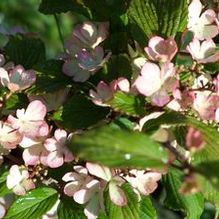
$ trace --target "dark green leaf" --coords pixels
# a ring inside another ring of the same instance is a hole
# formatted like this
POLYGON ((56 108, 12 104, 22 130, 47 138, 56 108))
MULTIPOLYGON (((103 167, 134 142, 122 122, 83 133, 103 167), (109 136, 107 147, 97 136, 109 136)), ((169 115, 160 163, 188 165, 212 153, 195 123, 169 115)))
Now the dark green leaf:
POLYGON ((57 60, 47 60, 37 65, 34 69, 36 70, 37 74, 37 79, 35 84, 29 89, 28 90, 29 93, 33 93, 35 94, 47 92, 53 92, 64 88, 72 83, 71 78, 64 75, 62 71, 62 69, 63 61, 57 60))
POLYGON ((119 90, 116 94, 115 92, 113 99, 109 101, 109 103, 114 110, 128 115, 135 116, 141 116, 145 114, 145 99, 140 96, 136 96, 131 94, 127 94, 120 91, 119 90))
POLYGON ((43 43, 40 39, 31 38, 27 37, 15 36, 17 37, 11 37, 9 41, 5 47, 6 54, 9 58, 9 60, 14 62, 17 66, 19 64, 23 66, 24 66, 24 68, 28 69, 32 68, 36 64, 45 60, 45 47, 43 43))
POLYGON ((86 219, 86 217, 83 212, 84 208, 83 206, 76 203, 75 203, 73 199, 65 196, 65 197, 62 198, 58 208, 58 218, 61 219, 86 219))
POLYGON ((183 173, 177 170, 170 170, 167 175, 166 174, 163 178, 163 182, 165 189, 166 193, 166 197, 164 201, 164 204, 172 210, 181 211, 185 214, 187 219, 199 219, 203 211, 204 207, 204 198, 201 193, 199 193, 192 195, 186 195, 180 194, 178 190, 180 189, 182 183, 181 182, 183 173))
POLYGON ((133 37, 143 45, 146 38, 149 38, 156 34, 159 35, 168 37, 169 36, 175 36, 177 32, 182 32, 185 30, 187 23, 187 0, 180 0, 182 1, 174 0, 132 0, 130 4, 129 11, 129 16, 131 24, 131 28, 133 37))
POLYGON ((92 161, 99 162, 108 166, 113 167, 134 167, 145 168, 149 167, 158 168, 162 168, 166 165, 168 158, 167 153, 158 143, 154 141, 148 136, 144 134, 136 132, 127 132, 129 131, 115 129, 111 127, 102 127, 97 129, 91 130, 80 136, 76 136, 72 138, 69 146, 72 151, 81 158, 92 161))
POLYGON ((58 196, 57 191, 51 188, 45 187, 40 187, 29 192, 24 196, 18 198, 10 207, 5 217, 5 219, 18 219, 35 218, 39 218, 49 210, 50 210, 55 203, 56 203, 58 196))
POLYGON ((81 0, 54 0, 42 0, 41 5, 40 3, 39 11, 44 14, 48 14, 63 13, 70 11, 78 13, 83 15, 87 17, 90 17, 89 10, 83 5, 81 0))
POLYGON ((109 109, 107 108, 94 105, 92 101, 88 100, 86 97, 82 96, 73 96, 72 98, 67 101, 64 105, 58 112, 54 114, 53 119, 55 121, 59 123, 65 128, 69 130, 81 129, 86 128, 93 125, 107 117, 109 113, 109 109))

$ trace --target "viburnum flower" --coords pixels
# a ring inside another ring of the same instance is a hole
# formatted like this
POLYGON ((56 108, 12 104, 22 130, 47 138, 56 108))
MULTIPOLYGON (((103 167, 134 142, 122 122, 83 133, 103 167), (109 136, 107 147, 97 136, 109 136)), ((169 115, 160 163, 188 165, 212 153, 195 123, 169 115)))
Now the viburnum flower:
POLYGON ((4 148, 9 150, 10 149, 15 149, 17 146, 21 141, 23 136, 17 131, 19 130, 14 129, 10 124, 6 122, 0 121, 0 145, 4 148))
POLYGON ((202 5, 200 1, 201 0, 193 0, 189 6, 189 17, 188 24, 187 26, 190 31, 194 33, 194 37, 200 40, 209 39, 213 38, 219 33, 219 29, 216 23, 217 18, 215 13, 214 10, 210 9, 207 10, 202 13, 202 5))
POLYGON ((202 42, 201 43, 198 39, 194 38, 192 42, 191 41, 187 47, 187 49, 192 56, 192 58, 198 62, 199 63, 208 63, 215 62, 219 60, 219 53, 216 49, 216 45, 213 40, 206 40, 202 42))
POLYGON ((87 162, 86 165, 86 167, 91 175, 93 175, 99 178, 104 180, 109 183, 109 193, 111 201, 115 204, 119 206, 123 206, 127 204, 127 200, 126 196, 124 192, 120 187, 123 183, 125 183, 124 179, 123 179, 118 175, 117 175, 114 173, 107 167, 100 165, 87 162))
POLYGON ((85 21, 84 23, 76 25, 73 32, 71 37, 66 41, 65 46, 67 50, 70 54, 76 54, 83 48, 90 48, 94 49, 96 47, 107 38, 108 34, 109 24, 109 22, 95 22, 85 21))
POLYGON ((219 105, 219 98, 218 94, 214 93, 213 93, 210 91, 199 91, 195 93, 195 98, 193 103, 193 107, 195 111, 197 111, 200 117, 201 118, 205 120, 215 120, 216 118, 216 111, 218 111, 219 105))
POLYGON ((3 201, 4 201, 1 197, 0 199, 0 219, 3 219, 6 213, 6 208, 3 201))
POLYGON ((105 56, 104 52, 102 48, 103 47, 97 47, 93 50, 89 51, 85 49, 80 50, 75 56, 75 58, 70 58, 66 60, 63 66, 63 71, 65 75, 71 76, 74 81, 79 82, 83 82, 89 79, 89 77, 95 73, 98 70, 107 62, 110 57, 111 54, 109 53, 105 56))
POLYGON ((44 215, 43 214, 42 219, 58 219, 58 212, 57 214, 59 203, 60 205, 60 199, 58 199, 54 206, 44 215))
POLYGON ((23 148, 24 148, 23 154, 22 156, 25 163, 25 165, 27 165, 34 166, 40 163, 44 165, 44 166, 48 166, 47 162, 48 152, 44 146, 44 142, 46 138, 40 138, 36 140, 33 140, 29 138, 24 137, 22 141, 19 145, 23 148))
POLYGON ((0 80, 2 85, 6 87, 12 92, 22 91, 23 90, 29 87, 36 82, 36 75, 34 71, 32 70, 28 70, 26 71, 22 66, 18 65, 8 72, 3 68, 0 68, 0 80))
POLYGON ((194 129, 193 127, 189 127, 186 137, 186 146, 190 149, 197 149, 195 150, 202 148, 204 145, 205 144, 202 133, 198 130, 194 129))
POLYGON ((54 134, 54 136, 53 138, 49 138, 45 140, 44 145, 48 152, 47 161, 48 166, 52 168, 56 168, 61 166, 65 163, 63 162, 69 162, 73 161, 74 158, 71 152, 67 147, 66 144, 68 140, 68 135, 66 131, 65 130, 57 129, 54 134))
POLYGON ((89 175, 87 169, 81 166, 74 166, 74 172, 70 172, 65 174, 62 179, 67 183, 64 188, 64 193, 69 196, 74 198, 75 202, 79 203, 80 204, 86 204, 86 206, 84 210, 85 215, 89 218, 87 219, 93 219, 97 218, 100 209, 103 209, 103 190, 101 187, 100 181, 99 181, 95 179, 89 175))
POLYGON ((8 122, 11 124, 12 128, 16 129, 26 137, 31 138, 35 138, 40 137, 47 136, 49 129, 48 131, 48 126, 44 119, 47 111, 46 106, 40 101, 36 100, 31 102, 28 106, 26 110, 24 109, 17 109, 16 114, 17 118, 11 115, 8 116, 8 122))
POLYGON ((102 81, 99 82, 96 88, 96 91, 92 89, 91 89, 89 93, 92 98, 92 101, 97 105, 104 106, 108 106, 107 101, 108 101, 113 98, 113 94, 117 91, 129 92, 130 90, 130 84, 128 80, 125 78, 121 77, 116 80, 113 80, 109 85, 102 81))
POLYGON ((176 54, 178 50, 177 44, 173 38, 163 39, 162 37, 156 36, 154 37, 152 37, 149 41, 149 43, 148 47, 145 48, 145 51, 148 55, 151 60, 156 61, 166 62, 170 62, 176 54))
POLYGON ((155 172, 146 172, 143 170, 136 170, 134 169, 129 171, 131 176, 126 176, 125 179, 129 182, 132 187, 136 189, 135 191, 146 196, 154 192, 158 186, 158 181, 161 179, 162 175, 161 173, 155 172))
POLYGON ((140 74, 134 83, 134 85, 140 93, 151 98, 152 103, 156 105, 161 107, 168 103, 170 101, 169 92, 173 92, 178 86, 178 81, 175 74, 175 69, 173 64, 171 63, 164 63, 161 67, 161 68, 157 65, 153 63, 149 62, 147 62, 143 67, 140 74))
POLYGON ((18 165, 14 165, 10 168, 9 173, 9 174, 7 177, 7 185, 8 189, 13 190, 14 193, 18 195, 25 195, 27 191, 28 191, 35 188, 35 186, 32 180, 32 179, 28 178, 30 177, 29 173, 25 168, 17 166, 18 165))

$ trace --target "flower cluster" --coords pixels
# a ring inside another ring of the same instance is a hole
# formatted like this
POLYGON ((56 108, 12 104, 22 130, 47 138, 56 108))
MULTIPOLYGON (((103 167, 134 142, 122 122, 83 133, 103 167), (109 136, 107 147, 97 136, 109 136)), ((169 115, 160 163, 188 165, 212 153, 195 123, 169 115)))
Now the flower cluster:
POLYGON ((67 75, 72 77, 73 81, 78 82, 84 82, 89 79, 89 77, 99 70, 110 57, 110 52, 105 56, 103 48, 98 45, 107 38, 108 34, 109 22, 98 22, 94 23, 87 21, 82 24, 78 24, 75 28, 70 38, 65 42, 66 53, 64 57, 65 62, 63 66, 63 72, 67 75))

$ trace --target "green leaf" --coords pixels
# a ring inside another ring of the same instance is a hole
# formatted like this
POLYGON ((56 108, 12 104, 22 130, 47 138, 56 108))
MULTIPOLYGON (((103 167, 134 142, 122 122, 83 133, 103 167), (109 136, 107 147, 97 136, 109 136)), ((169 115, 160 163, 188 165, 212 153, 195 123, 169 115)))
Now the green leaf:
POLYGON ((27 96, 22 93, 15 93, 11 95, 9 99, 8 98, 3 108, 2 113, 2 114, 7 115, 13 112, 14 110, 24 108, 26 107, 28 102, 29 102, 27 96))
POLYGON ((8 170, 3 166, 1 166, 0 169, 0 197, 2 197, 6 195, 7 194, 11 193, 9 189, 7 187, 6 183, 8 172, 8 170))
POLYGON ((76 203, 75 203, 73 199, 65 196, 65 197, 62 198, 60 203, 58 207, 58 218, 61 219, 86 219, 86 217, 83 212, 84 208, 83 206, 76 203))
POLYGON ((11 37, 5 48, 6 55, 8 56, 10 61, 12 61, 17 65, 21 64, 24 68, 28 69, 32 68, 36 64, 45 60, 45 47, 43 43, 40 39, 32 38, 22 36, 14 36, 12 37, 11 37))
POLYGON ((10 207, 5 217, 5 219, 14 219, 39 218, 49 210, 50 210, 55 203, 56 203, 58 196, 57 191, 51 188, 45 187, 40 187, 29 192, 24 196, 18 198, 10 207))
POLYGON ((175 36, 177 32, 182 32, 185 30, 187 23, 187 0, 180 0, 182 1, 174 0, 132 0, 128 11, 131 25, 131 31, 134 38, 141 43, 144 44, 145 38, 149 38, 156 34, 167 37, 171 36, 175 36))
POLYGON ((106 199, 106 211, 107 219, 152 219, 156 219, 156 212, 153 206, 149 197, 143 197, 141 201, 139 202, 137 195, 133 192, 133 190, 128 184, 124 184, 122 187, 126 195, 128 202, 127 206, 121 207, 117 206, 113 204, 108 195, 106 199))
POLYGON ((135 116, 143 116, 145 113, 145 102, 144 98, 140 96, 136 96, 132 94, 127 94, 120 91, 119 90, 116 94, 115 92, 113 99, 109 101, 109 103, 114 110, 128 115, 135 116))
POLYGON ((88 100, 86 97, 79 95, 81 96, 74 96, 67 101, 64 105, 59 111, 55 113, 52 119, 56 122, 60 123, 63 127, 69 130, 73 130, 87 128, 90 126, 94 125, 98 122, 104 119, 109 113, 109 109, 107 108, 94 105, 92 101, 88 100))
POLYGON ((111 127, 102 127, 97 129, 91 130, 80 136, 75 136, 72 138, 69 146, 72 151, 81 158, 91 161, 98 162, 111 167, 126 167, 145 168, 149 167, 158 168, 162 168, 166 165, 168 158, 167 152, 156 142, 146 135, 141 133, 115 129, 111 127))
POLYGON ((89 18, 90 17, 89 10, 83 5, 81 0, 43 0, 42 1, 39 7, 39 11, 44 14, 48 14, 63 13, 70 11, 78 13, 83 15, 89 18))
POLYGON ((35 93, 33 94, 53 92, 62 89, 66 87, 72 83, 71 78, 65 76, 62 70, 63 61, 59 60, 47 60, 41 63, 40 63, 33 68, 36 70, 37 75, 37 79, 35 84, 29 89, 28 90, 29 93, 35 93))
POLYGON ((203 211, 204 207, 204 199, 203 194, 199 193, 192 195, 186 195, 180 194, 178 190, 180 189, 182 183, 181 182, 182 177, 183 173, 178 170, 174 170, 172 169, 164 176, 162 181, 164 185, 166 193, 166 196, 164 201, 164 205, 173 210, 177 211, 181 211, 186 215, 186 219, 199 219, 203 211))

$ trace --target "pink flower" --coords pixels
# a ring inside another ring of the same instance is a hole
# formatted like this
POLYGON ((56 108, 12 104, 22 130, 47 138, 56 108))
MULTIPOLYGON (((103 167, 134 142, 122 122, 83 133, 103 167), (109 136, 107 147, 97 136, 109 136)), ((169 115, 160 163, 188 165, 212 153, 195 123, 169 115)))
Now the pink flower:
POLYGON ((6 87, 12 92, 15 92, 23 90, 29 87, 36 82, 36 75, 34 71, 32 70, 25 71, 25 69, 21 66, 19 65, 14 68, 8 73, 4 68, 0 68, 0 76, 1 84, 6 87))
POLYGON ((193 59, 195 60, 199 63, 204 63, 215 62, 219 60, 219 52, 217 52, 216 48, 216 44, 210 39, 211 40, 206 40, 201 43, 198 39, 194 38, 192 42, 187 46, 187 49, 192 56, 193 59))
POLYGON ((200 149, 205 144, 203 138, 202 133, 198 130, 194 129, 193 127, 189 127, 188 132, 186 136, 186 145, 190 150, 191 148, 200 149))
POLYGON ((65 130, 57 129, 54 134, 54 136, 55 137, 46 139, 44 145, 48 152, 47 160, 48 166, 52 168, 56 168, 61 166, 65 163, 63 162, 69 162, 73 161, 74 158, 71 152, 67 147, 66 145, 68 138, 67 133, 65 130))
POLYGON ((0 219, 3 219, 6 213, 6 208, 4 204, 4 203, 1 202, 1 199, 0 202, 0 219))
POLYGON ((175 69, 172 63, 164 63, 161 67, 161 68, 157 65, 153 63, 147 62, 143 67, 141 71, 141 73, 136 80, 134 84, 134 85, 140 93, 146 96, 151 97, 152 103, 158 106, 163 106, 169 102, 170 101, 169 92, 173 92, 177 87, 178 85, 178 81, 175 75, 175 69))
POLYGON ((33 138, 47 136, 48 132, 48 126, 46 122, 44 120, 46 113, 47 112, 46 107, 41 101, 36 100, 31 102, 28 106, 26 110, 24 109, 17 109, 16 114, 17 118, 14 117, 10 115, 9 114, 8 121, 14 129, 16 129, 21 133, 23 133, 26 137, 33 138))
POLYGON ((9 174, 7 177, 7 185, 8 189, 12 189, 15 194, 18 195, 25 195, 27 191, 28 191, 35 188, 35 186, 33 182, 29 177, 30 177, 28 171, 25 169, 16 165, 14 165, 10 168, 9 173, 9 174))
POLYGON ((96 91, 91 89, 90 92, 90 96, 92 97, 92 101, 97 105, 104 106, 109 106, 106 102, 113 98, 113 94, 117 91, 129 92, 130 90, 130 84, 128 80, 125 78, 121 77, 116 80, 113 80, 108 86, 105 82, 101 81, 99 82, 97 86, 96 91))
POLYGON ((74 172, 70 172, 65 174, 63 177, 63 181, 67 182, 66 186, 64 188, 64 193, 69 196, 74 198, 75 201, 80 204, 86 204, 86 206, 84 212, 88 219, 96 219, 101 208, 103 209, 103 189, 101 189, 101 186, 99 181, 95 179, 88 175, 88 173, 87 169, 81 166, 74 166, 74 172))
POLYGON ((193 107, 195 111, 197 111, 200 117, 201 118, 205 120, 215 120, 215 113, 219 106, 219 96, 215 93, 210 92, 212 91, 200 91, 195 93, 195 98, 193 103, 193 107))
POLYGON ((36 165, 39 163, 43 164, 44 166, 48 166, 47 162, 48 152, 45 148, 44 146, 44 142, 45 138, 34 140, 24 137, 21 143, 20 142, 20 146, 24 148, 23 154, 22 156, 25 163, 25 165, 35 166, 36 165))
POLYGON ((216 24, 216 14, 213 10, 209 9, 205 11, 201 14, 202 10, 202 5, 200 1, 201 0, 193 0, 189 6, 189 21, 187 26, 190 31, 194 33, 194 37, 200 40, 209 39, 214 38, 219 32, 218 26, 216 24))
POLYGON ((125 181, 119 176, 111 172, 111 170, 107 167, 96 164, 91 163, 87 163, 86 166, 90 174, 102 179, 109 183, 109 193, 111 201, 115 204, 119 206, 122 206, 127 205, 127 200, 126 196, 124 192, 120 187, 125 181))
POLYGON ((156 36, 152 38, 151 38, 149 42, 149 46, 145 48, 145 51, 148 55, 151 60, 156 61, 166 62, 170 62, 176 54, 178 50, 177 45, 174 39, 172 38, 164 39, 160 37, 156 36))
POLYGON ((0 121, 0 145, 4 148, 9 150, 10 149, 15 149, 17 146, 21 141, 23 136, 9 124, 10 123, 0 121))
POLYGON ((106 102, 112 98, 113 98, 113 92, 110 86, 105 83, 106 82, 100 81, 97 86, 96 89, 96 91, 92 90, 91 89, 89 93, 91 97, 93 102, 97 105, 103 106, 107 106, 109 105, 103 102, 106 102))
POLYGON ((158 183, 157 183, 161 178, 162 177, 161 173, 155 172, 146 172, 143 170, 131 170, 130 172, 131 176, 127 176, 125 177, 132 187, 136 189, 136 192, 140 192, 139 193, 147 196, 148 195, 154 192, 158 186, 158 183))
POLYGON ((75 58, 67 59, 64 64, 63 67, 63 71, 65 75, 71 76, 74 81, 79 82, 83 82, 85 81, 98 70, 107 62, 111 55, 109 52, 105 57, 102 47, 96 47, 93 51, 89 51, 85 49, 81 49, 75 56, 75 58))
POLYGON ((109 23, 107 22, 95 22, 85 21, 84 23, 80 24, 79 24, 75 27, 71 37, 70 38, 65 44, 67 51, 71 54, 75 54, 82 48, 91 48, 93 49, 106 39, 108 35, 109 23))

